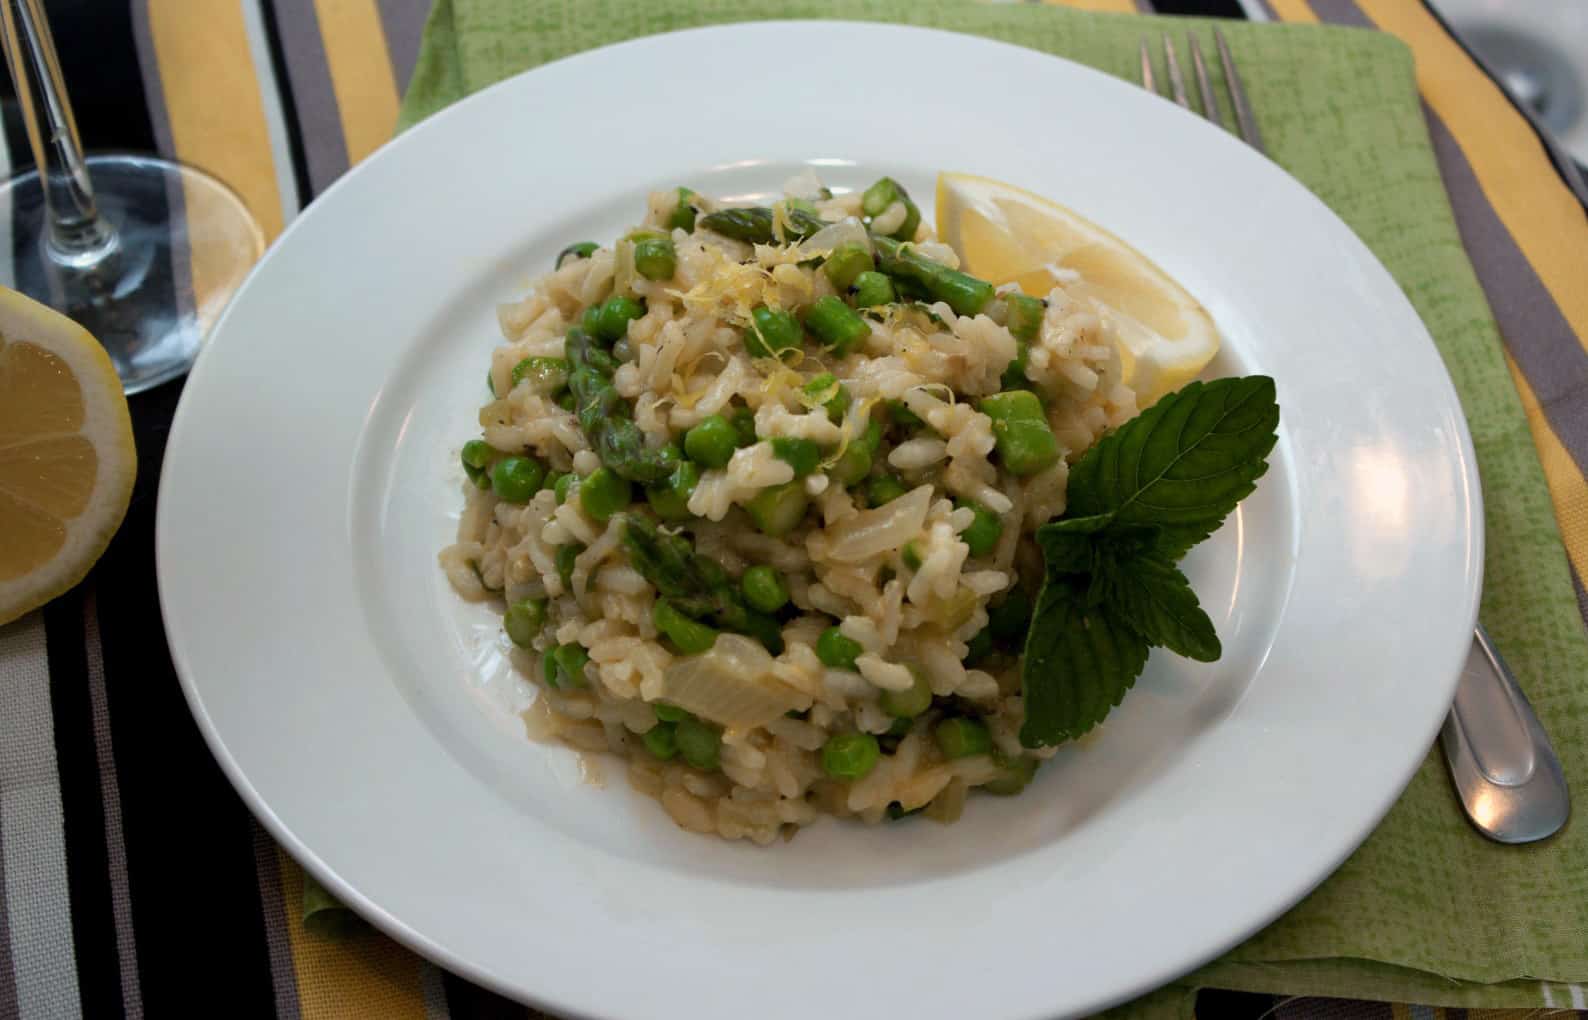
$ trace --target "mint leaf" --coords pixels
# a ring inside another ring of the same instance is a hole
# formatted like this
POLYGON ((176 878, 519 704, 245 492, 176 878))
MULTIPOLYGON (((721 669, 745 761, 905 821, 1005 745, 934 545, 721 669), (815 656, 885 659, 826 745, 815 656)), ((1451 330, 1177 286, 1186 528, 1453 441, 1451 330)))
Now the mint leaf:
POLYGON ((1050 577, 1040 593, 1027 638, 1022 676, 1025 718, 1019 737, 1025 747, 1053 746, 1088 732, 1119 704, 1144 667, 1149 649, 1148 642, 1121 618, 1110 602, 1086 606, 1085 583, 1050 577))
POLYGON ((1157 553, 1147 552, 1121 564, 1105 559, 1101 562, 1111 566, 1101 579, 1107 603, 1150 645, 1165 647, 1178 654, 1202 662, 1216 661, 1221 655, 1221 644, 1211 621, 1201 607, 1188 579, 1174 564, 1157 553))
POLYGON ((1267 469, 1266 457, 1276 442, 1279 416, 1273 379, 1261 375, 1192 383, 1169 395, 1095 444, 1073 468, 1070 475, 1067 515, 1077 519, 1111 514, 1116 523, 1154 525, 1160 529, 1158 548, 1172 562, 1216 529, 1267 469))

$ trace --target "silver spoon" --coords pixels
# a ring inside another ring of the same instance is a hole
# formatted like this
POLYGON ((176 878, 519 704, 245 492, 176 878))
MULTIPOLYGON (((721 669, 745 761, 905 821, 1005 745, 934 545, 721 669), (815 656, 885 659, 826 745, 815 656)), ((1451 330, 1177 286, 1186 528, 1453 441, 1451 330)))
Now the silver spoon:
POLYGON ((1477 627, 1448 718, 1441 732, 1441 742, 1452 777, 1469 819, 1482 834, 1501 843, 1516 844, 1544 839, 1562 828, 1569 815, 1569 797, 1561 765, 1534 711, 1481 625, 1477 627))

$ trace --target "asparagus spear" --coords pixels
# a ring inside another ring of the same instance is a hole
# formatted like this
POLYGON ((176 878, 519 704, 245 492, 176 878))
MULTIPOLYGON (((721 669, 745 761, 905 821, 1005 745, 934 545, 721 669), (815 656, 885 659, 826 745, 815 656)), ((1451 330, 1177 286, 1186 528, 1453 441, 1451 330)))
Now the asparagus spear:
POLYGON ((625 518, 624 541, 631 565, 642 574, 675 609, 692 619, 709 621, 720 628, 757 638, 773 655, 782 653, 783 647, 779 626, 773 617, 753 610, 744 600, 742 593, 724 568, 714 560, 696 552, 687 537, 665 533, 647 515, 631 514, 625 518))
MULTIPOLYGON (((776 240, 773 229, 773 209, 766 207, 740 207, 721 210, 699 218, 698 226, 730 238, 750 243, 770 244, 776 240)), ((785 240, 804 240, 828 225, 818 217, 798 207, 789 206, 784 209, 785 240)))
POLYGON ((575 413, 581 428, 606 467, 624 479, 646 484, 662 481, 677 465, 678 455, 675 448, 650 449, 645 446, 643 433, 632 419, 632 406, 618 394, 611 381, 618 364, 610 353, 602 349, 582 326, 572 326, 565 336, 565 354, 573 369, 568 381, 574 400, 575 413))
POLYGON ((932 300, 946 302, 958 315, 974 315, 980 312, 992 298, 995 289, 991 284, 924 257, 917 253, 912 245, 883 237, 873 236, 878 258, 878 267, 881 272, 900 281, 917 284, 924 289, 932 300))

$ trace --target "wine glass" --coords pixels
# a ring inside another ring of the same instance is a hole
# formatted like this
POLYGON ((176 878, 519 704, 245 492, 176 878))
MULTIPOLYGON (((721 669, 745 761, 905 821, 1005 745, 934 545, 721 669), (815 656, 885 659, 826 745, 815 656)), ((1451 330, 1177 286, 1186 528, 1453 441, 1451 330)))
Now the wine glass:
POLYGON ((0 185, 0 217, 9 205, 16 289, 70 316, 96 336, 107 350, 128 395, 181 375, 193 363, 207 330, 263 251, 264 233, 237 195, 221 182, 195 169, 148 155, 84 155, 41 0, 0 0, 0 37, 37 168, 0 185))

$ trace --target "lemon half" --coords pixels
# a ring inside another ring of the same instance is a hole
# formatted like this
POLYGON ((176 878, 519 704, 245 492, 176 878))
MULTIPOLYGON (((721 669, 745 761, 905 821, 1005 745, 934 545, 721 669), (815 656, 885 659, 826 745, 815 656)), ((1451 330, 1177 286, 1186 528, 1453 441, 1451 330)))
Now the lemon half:
POLYGON ((136 469, 136 456, 127 403, 114 368, 103 347, 77 323, 17 292, 0 288, 0 624, 8 623, 78 584, 109 544, 129 505, 136 469))
POLYGON ((936 220, 939 237, 958 251, 966 271, 998 285, 1015 282, 1027 295, 1044 296, 1057 284, 1072 294, 1091 299, 1119 338, 1125 383, 1134 389, 1142 409, 1196 377, 1217 353, 1221 341, 1211 318, 1198 302, 1158 266, 1127 243, 1067 207, 1011 185, 974 175, 942 172, 937 181, 936 220))

